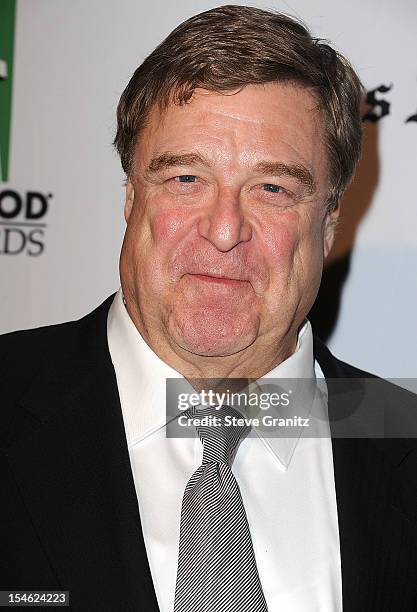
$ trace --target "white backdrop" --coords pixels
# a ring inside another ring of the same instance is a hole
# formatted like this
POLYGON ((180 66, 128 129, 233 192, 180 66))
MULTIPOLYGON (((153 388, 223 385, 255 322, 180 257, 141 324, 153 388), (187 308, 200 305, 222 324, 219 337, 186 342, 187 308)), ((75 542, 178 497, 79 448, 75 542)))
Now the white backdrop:
MULTIPOLYGON (((124 229, 123 210, 123 172, 111 145, 115 130, 115 111, 119 96, 137 65, 183 18, 223 3, 202 0, 148 1, 132 0, 17 0, 9 178, 0 185, 0 192, 11 189, 25 199, 27 192, 52 194, 37 237, 44 250, 26 237, 32 228, 23 212, 12 221, 25 234, 27 242, 21 253, 5 252, 5 225, 0 226, 1 319, 0 332, 58 322, 82 316, 118 288, 118 257, 124 229)), ((368 126, 367 143, 360 178, 346 198, 339 238, 332 258, 335 262, 353 247, 349 271, 342 290, 340 311, 329 345, 339 357, 385 377, 417 377, 417 201, 415 181, 417 170, 417 121, 405 121, 417 112, 417 3, 413 0, 352 0, 348 3, 337 0, 298 0, 286 1, 255 2, 260 8, 273 8, 303 18, 315 35, 325 37, 349 57, 369 91, 383 84, 392 89, 376 95, 390 103, 389 114, 368 126)), ((19 251, 22 234, 9 232, 7 251, 19 251)), ((12 199, 2 199, 3 214, 13 209, 12 199)), ((40 207, 40 200, 34 200, 34 210, 40 207)))

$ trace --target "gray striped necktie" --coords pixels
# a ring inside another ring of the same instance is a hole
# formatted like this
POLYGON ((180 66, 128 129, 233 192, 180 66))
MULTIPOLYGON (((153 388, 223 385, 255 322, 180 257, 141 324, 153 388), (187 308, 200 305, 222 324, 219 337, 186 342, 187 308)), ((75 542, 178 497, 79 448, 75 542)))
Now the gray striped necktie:
POLYGON ((241 417, 233 408, 222 406, 219 410, 212 407, 189 410, 191 416, 206 416, 219 418, 220 426, 196 426, 197 432, 203 444, 203 463, 192 475, 186 487, 182 503, 178 567, 174 608, 174 612, 268 612, 258 572, 248 523, 239 487, 230 467, 240 441, 249 433, 250 426, 224 425, 225 415, 241 417))

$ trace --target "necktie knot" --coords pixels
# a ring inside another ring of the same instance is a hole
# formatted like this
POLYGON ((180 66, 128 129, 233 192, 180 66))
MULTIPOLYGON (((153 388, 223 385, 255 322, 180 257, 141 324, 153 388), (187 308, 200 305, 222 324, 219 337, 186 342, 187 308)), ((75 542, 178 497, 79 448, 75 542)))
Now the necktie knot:
POLYGON ((192 409, 192 416, 201 420, 202 424, 196 426, 196 430, 203 445, 203 463, 215 462, 224 463, 231 466, 239 444, 243 438, 247 436, 250 430, 250 426, 242 422, 243 416, 233 408, 227 405, 223 405, 219 407, 210 406, 204 407, 199 406, 192 409))

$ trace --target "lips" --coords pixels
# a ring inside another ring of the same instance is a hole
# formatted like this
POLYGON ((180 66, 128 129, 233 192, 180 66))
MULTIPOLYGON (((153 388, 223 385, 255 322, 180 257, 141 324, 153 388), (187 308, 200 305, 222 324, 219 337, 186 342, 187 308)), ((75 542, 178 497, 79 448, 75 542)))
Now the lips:
POLYGON ((220 275, 196 274, 188 274, 191 278, 207 283, 226 285, 233 286, 242 286, 242 284, 247 282, 246 280, 231 278, 226 276, 220 275))

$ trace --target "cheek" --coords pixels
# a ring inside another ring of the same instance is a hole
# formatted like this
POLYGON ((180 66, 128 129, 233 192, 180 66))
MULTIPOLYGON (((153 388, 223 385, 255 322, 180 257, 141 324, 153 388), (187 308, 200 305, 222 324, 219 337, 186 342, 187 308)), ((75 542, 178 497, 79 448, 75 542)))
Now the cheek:
POLYGON ((170 243, 175 242, 183 233, 190 216, 189 211, 182 209, 181 211, 173 210, 159 212, 153 215, 150 221, 150 225, 151 233, 154 244, 157 248, 166 246, 170 243))
POLYGON ((143 267, 142 271, 146 285, 153 287, 154 291, 159 294, 166 292, 166 284, 174 281, 175 275, 172 270, 171 262, 175 253, 190 231, 190 211, 184 210, 165 209, 161 211, 156 212, 150 216, 148 221, 150 236, 150 245, 145 245, 146 251, 146 255, 143 260, 143 267))
POLYGON ((300 240, 298 223, 296 215, 289 214, 284 217, 284 215, 277 221, 265 224, 262 229, 264 247, 267 251, 266 255, 267 261, 271 262, 273 268, 282 269, 283 263, 292 261, 294 253, 297 249, 300 240))

